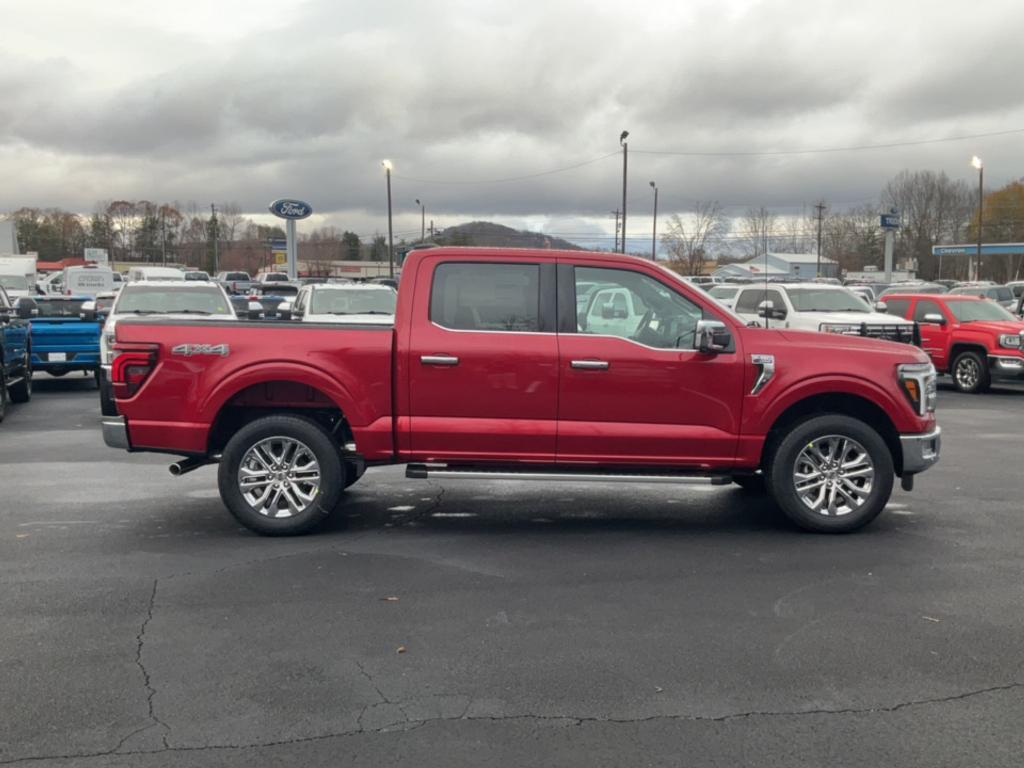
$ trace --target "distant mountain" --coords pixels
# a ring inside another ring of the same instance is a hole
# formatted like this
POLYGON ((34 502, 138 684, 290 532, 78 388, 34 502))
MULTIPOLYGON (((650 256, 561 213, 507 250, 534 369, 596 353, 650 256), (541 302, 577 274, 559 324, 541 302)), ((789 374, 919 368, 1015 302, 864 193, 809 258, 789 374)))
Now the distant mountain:
POLYGON ((581 247, 563 239, 535 232, 519 231, 512 228, 489 222, 475 221, 465 224, 448 227, 434 237, 432 241, 440 245, 498 247, 508 247, 569 250, 583 250, 581 247))

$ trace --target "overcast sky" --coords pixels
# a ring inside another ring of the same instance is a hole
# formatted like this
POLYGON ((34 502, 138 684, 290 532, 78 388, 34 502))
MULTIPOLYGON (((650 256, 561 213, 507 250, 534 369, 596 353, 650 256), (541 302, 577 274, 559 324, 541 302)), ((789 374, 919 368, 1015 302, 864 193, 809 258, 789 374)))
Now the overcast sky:
POLYGON ((387 229, 382 157, 394 161, 393 191, 398 233, 419 230, 418 197, 440 226, 479 217, 571 236, 612 230, 610 213, 621 201, 621 160, 618 133, 630 130, 629 230, 639 239, 649 232, 652 194, 648 181, 658 181, 661 212, 683 211, 696 200, 717 199, 739 213, 749 205, 796 209, 822 198, 838 207, 875 198, 885 181, 902 169, 936 169, 973 181, 970 155, 982 155, 993 186, 1024 175, 1024 133, 871 151, 755 156, 657 155, 644 152, 771 152, 924 140, 1024 129, 1024 4, 1017 0, 950 1, 742 0, 617 2, 444 0, 413 2, 322 0, 155 0, 91 3, 70 0, 0 0, 4 42, 0 49, 0 212, 27 205, 90 211, 100 199, 235 201, 247 212, 261 213, 275 196, 307 199, 319 213, 312 224, 331 224, 367 235, 387 229), (515 181, 480 184, 587 163, 574 169, 515 181))

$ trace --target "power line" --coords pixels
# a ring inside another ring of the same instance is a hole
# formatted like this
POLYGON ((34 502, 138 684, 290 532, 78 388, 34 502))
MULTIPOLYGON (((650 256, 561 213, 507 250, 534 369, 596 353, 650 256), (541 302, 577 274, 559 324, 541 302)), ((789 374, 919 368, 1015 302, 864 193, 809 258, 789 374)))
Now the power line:
POLYGON ((863 151, 925 145, 994 137, 1024 133, 1024 127, 1000 131, 939 138, 861 145, 804 149, 786 150, 744 151, 735 150, 723 151, 687 151, 651 150, 633 149, 634 153, 650 155, 711 157, 720 156, 777 156, 832 153, 863 151))

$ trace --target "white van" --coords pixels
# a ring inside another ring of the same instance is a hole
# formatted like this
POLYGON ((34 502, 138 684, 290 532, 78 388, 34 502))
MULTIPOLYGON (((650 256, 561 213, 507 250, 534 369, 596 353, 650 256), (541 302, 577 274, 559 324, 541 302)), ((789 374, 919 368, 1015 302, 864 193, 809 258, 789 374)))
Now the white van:
POLYGON ((113 271, 108 267, 93 265, 66 267, 63 274, 63 291, 64 295, 89 296, 94 297, 98 294, 112 291, 114 287, 113 271))
POLYGON ((127 277, 128 282, 141 282, 157 280, 185 280, 185 273, 176 268, 170 267, 154 267, 134 267, 129 270, 127 277))

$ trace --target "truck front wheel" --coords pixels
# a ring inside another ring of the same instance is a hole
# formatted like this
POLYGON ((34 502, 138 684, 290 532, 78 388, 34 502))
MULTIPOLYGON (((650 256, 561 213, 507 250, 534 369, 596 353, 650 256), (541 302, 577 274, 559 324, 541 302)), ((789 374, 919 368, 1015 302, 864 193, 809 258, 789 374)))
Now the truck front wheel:
POLYGON ((975 351, 965 351, 957 355, 951 368, 952 376, 956 388, 962 392, 972 394, 986 391, 989 387, 991 382, 990 373, 986 359, 975 351))
POLYGON ((242 525, 260 534, 279 536, 306 533, 324 520, 337 506, 346 482, 346 472, 341 460, 338 446, 327 431, 316 422, 303 416, 271 415, 254 421, 242 428, 228 441, 219 464, 218 481, 221 498, 234 516, 242 525))
POLYGON ((797 424, 780 441, 769 459, 767 470, 770 493, 783 512, 795 523, 806 530, 829 533, 844 533, 858 529, 871 522, 884 508, 890 497, 894 481, 893 459, 886 443, 876 431, 861 421, 837 413, 810 418, 797 424))

